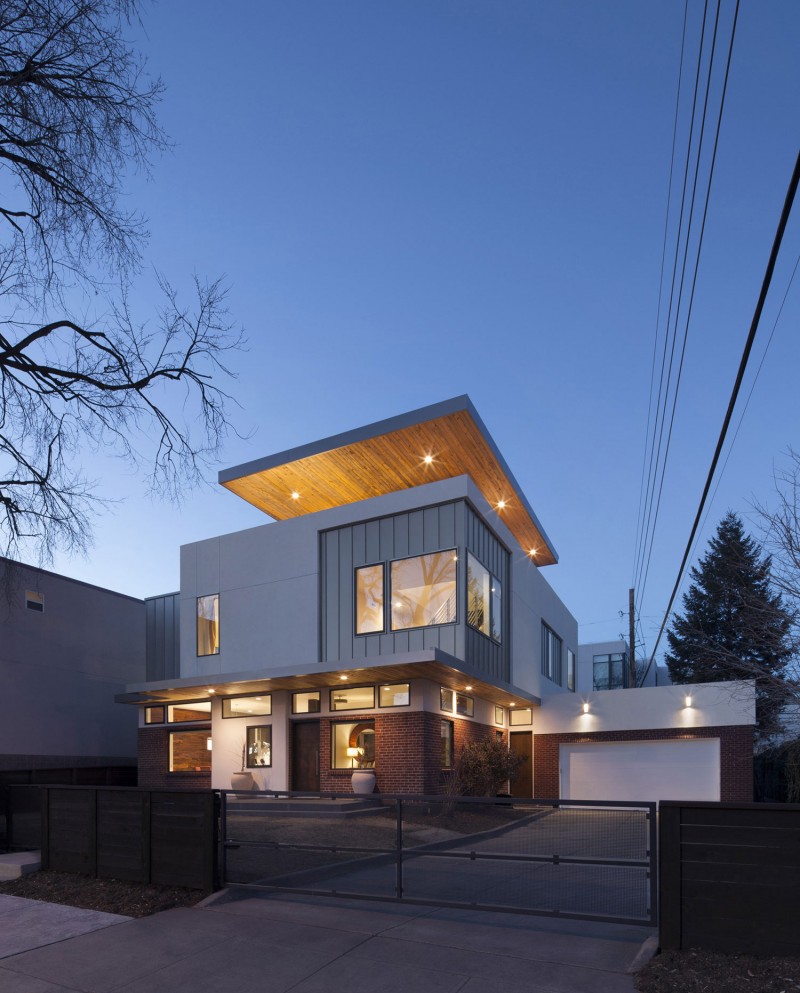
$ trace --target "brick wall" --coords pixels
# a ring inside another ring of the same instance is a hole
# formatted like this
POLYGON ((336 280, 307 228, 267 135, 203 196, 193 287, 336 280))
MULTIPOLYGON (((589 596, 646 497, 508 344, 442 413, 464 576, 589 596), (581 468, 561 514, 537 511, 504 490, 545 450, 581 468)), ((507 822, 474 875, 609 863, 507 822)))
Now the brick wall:
POLYGON ((753 727, 745 725, 698 728, 688 731, 680 729, 623 730, 611 732, 543 734, 534 736, 534 797, 544 799, 559 798, 559 745, 595 742, 652 741, 663 740, 694 740, 702 738, 720 738, 721 802, 751 802, 753 797, 753 727))
MULTIPOLYGON (((389 794, 418 794, 435 795, 443 792, 451 773, 441 769, 441 714, 416 711, 414 712, 353 715, 347 714, 347 721, 374 720, 376 739, 376 791, 389 794)), ((323 717, 320 721, 320 791, 325 792, 352 792, 351 771, 346 769, 331 769, 331 719, 323 717)), ((453 721, 455 754, 468 742, 491 736, 499 729, 456 717, 453 721)))
MULTIPOLYGON (((169 735, 171 728, 163 726, 159 727, 140 728, 138 734, 138 786, 148 788, 211 788, 211 772, 169 772, 169 735)), ((210 726, 205 729, 210 733, 210 726)))

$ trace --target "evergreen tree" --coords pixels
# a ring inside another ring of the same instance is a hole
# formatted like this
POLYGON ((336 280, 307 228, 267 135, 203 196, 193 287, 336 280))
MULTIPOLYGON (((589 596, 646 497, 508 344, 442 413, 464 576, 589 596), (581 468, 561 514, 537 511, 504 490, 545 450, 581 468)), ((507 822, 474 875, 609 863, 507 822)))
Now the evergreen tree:
POLYGON ((683 597, 683 616, 676 616, 667 635, 669 650, 665 656, 672 680, 679 684, 755 678, 757 738, 762 742, 782 731, 781 710, 786 699, 785 672, 791 654, 790 633, 794 619, 772 586, 770 556, 763 556, 761 547, 745 533, 741 519, 730 511, 722 520, 704 558, 691 571, 692 584, 683 597))

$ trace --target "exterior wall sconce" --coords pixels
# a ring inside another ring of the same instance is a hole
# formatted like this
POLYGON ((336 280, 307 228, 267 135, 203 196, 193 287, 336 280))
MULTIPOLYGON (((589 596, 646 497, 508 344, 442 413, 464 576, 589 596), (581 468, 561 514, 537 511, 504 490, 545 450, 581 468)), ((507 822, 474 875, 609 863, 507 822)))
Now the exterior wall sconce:
POLYGON ((589 701, 585 701, 583 704, 583 712, 584 714, 588 714, 590 709, 589 701))
POLYGON ((692 706, 692 697, 690 694, 686 694, 684 702, 686 708, 691 708, 692 706))

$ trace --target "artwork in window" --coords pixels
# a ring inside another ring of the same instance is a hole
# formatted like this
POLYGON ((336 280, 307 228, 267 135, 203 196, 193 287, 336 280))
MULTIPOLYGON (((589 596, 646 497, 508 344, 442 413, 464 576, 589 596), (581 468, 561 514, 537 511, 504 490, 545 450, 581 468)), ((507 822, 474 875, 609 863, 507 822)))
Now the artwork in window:
POLYGON ((384 631, 384 564, 378 564, 356 568, 356 634, 366 634, 384 631))
POLYGON ((374 721, 360 721, 349 723, 336 722, 331 725, 331 767, 335 769, 374 769, 376 760, 374 721))
POLYGON ((169 736, 169 772, 210 772, 212 753, 207 746, 209 730, 197 730, 195 731, 179 731, 171 732, 169 736))
POLYGON ((228 697, 222 699, 222 718, 228 718, 254 716, 267 716, 272 714, 271 695, 267 693, 257 696, 250 696, 228 697))
POLYGON ((503 707, 499 706, 495 706, 495 723, 501 725, 505 725, 505 712, 503 707))
POLYGON ((171 723, 194 722, 198 721, 209 720, 211 715, 211 701, 187 701, 168 706, 168 721, 171 723))
POLYGON ((26 591, 25 598, 26 608, 38 612, 43 612, 44 608, 44 598, 43 594, 33 591, 26 591))
POLYGON ((393 630, 399 630, 451 623, 456 622, 456 550, 452 549, 391 562, 391 625, 393 630))
POLYGON ((197 597, 197 656, 205 656, 218 654, 220 649, 219 628, 219 594, 197 597))
POLYGON ((467 621, 470 626, 488 636, 490 632, 490 618, 491 606, 490 597, 491 579, 489 571, 470 553, 468 557, 467 570, 467 621))
POLYGON ((453 767, 454 746, 454 726, 452 721, 446 720, 441 720, 441 767, 444 769, 449 769, 453 767))
POLYGON ((330 711, 371 709, 375 707, 375 692, 373 686, 351 687, 347 686, 334 689, 330 691, 330 711))
POLYGON ((462 693, 456 693, 456 712, 461 715, 470 717, 474 716, 474 700, 473 698, 462 693))
POLYGON ((454 694, 453 690, 441 686, 440 691, 440 709, 444 711, 452 713, 454 710, 454 694))
POLYGON ((156 706, 146 707, 144 716, 146 725, 163 723, 165 719, 165 707, 162 705, 156 706))
POLYGON ((316 713, 320 712, 321 704, 321 698, 320 691, 312 691, 310 692, 296 692, 292 694, 292 713, 296 714, 307 713, 316 713))
POLYGON ((396 683, 383 685, 379 687, 379 707, 391 707, 408 706, 410 703, 410 683, 396 683))
POLYGON ((263 726, 248 726, 246 730, 246 764, 247 768, 267 767, 272 765, 271 758, 271 748, 272 728, 268 725, 263 726))
POLYGON ((532 724, 532 708, 516 708, 509 710, 509 723, 511 726, 530 725, 532 724))

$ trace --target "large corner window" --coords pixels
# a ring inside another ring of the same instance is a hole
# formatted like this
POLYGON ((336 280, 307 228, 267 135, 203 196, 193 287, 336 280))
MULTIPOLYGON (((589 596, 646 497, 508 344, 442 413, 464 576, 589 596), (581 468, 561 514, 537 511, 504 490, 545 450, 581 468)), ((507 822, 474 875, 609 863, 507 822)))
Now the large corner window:
POLYGON ((548 625, 542 622, 542 655, 541 670, 543 675, 558 685, 562 684, 562 641, 559 637, 548 625))
POLYGON ((627 686, 627 653, 615 653, 613 654, 599 655, 593 656, 593 690, 621 689, 627 686))
POLYGON ((356 568, 356 634, 380 633, 384 631, 384 563, 356 568))
POLYGON ((456 622, 456 549, 451 549, 395 561, 391 563, 391 630, 402 630, 456 622))
POLYGON ((499 643, 502 639, 502 589, 500 581, 494 576, 470 553, 468 553, 467 568, 467 621, 470 626, 499 643))
POLYGON ((210 730, 173 731, 169 734, 169 772, 211 772, 210 730))
POLYGON ((375 730, 373 721, 360 721, 351 723, 333 723, 331 727, 331 768, 336 769, 375 769, 375 730))
POLYGON ((220 649, 219 606, 219 593, 197 597, 197 656, 206 656, 218 654, 220 649))

